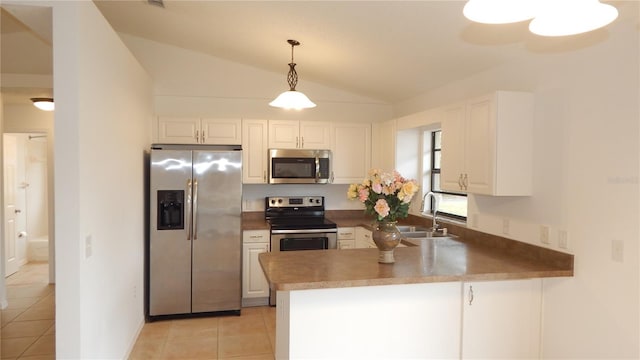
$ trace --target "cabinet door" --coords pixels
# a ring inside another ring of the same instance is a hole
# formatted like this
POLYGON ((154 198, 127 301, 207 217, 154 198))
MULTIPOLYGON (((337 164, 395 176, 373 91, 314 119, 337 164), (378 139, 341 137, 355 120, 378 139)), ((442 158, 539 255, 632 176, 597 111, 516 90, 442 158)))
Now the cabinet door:
POLYGON ((268 120, 268 148, 276 148, 293 149, 298 148, 300 144, 299 131, 299 121, 279 120, 268 120))
POLYGON ((371 167, 389 171, 396 168, 396 137, 397 135, 396 120, 389 120, 389 121, 372 124, 372 163, 371 167))
POLYGON ((539 358, 539 339, 541 307, 541 279, 528 279, 523 280, 484 282, 464 283, 462 346, 462 359, 530 359, 539 358))
POLYGON ((375 243, 374 243, 371 235, 371 231, 363 227, 356 227, 355 234, 356 234, 355 243, 355 248, 375 248, 375 243))
POLYGON ((329 149, 331 146, 331 123, 314 121, 300 121, 300 139, 299 148, 312 149, 329 149))
POLYGON ((158 143, 175 144, 197 144, 200 137, 200 119, 196 118, 158 117, 158 143))
POLYGON ((464 190, 463 183, 465 156, 465 104, 461 103, 444 108, 443 113, 443 118, 441 126, 442 131, 441 158, 441 181, 440 186, 442 190, 454 191, 459 192, 464 190))
POLYGON ((337 123, 333 125, 333 132, 332 136, 333 144, 333 163, 332 168, 334 175, 334 183, 341 184, 360 183, 366 176, 371 166, 371 125, 360 123, 337 123))
POLYGON ((243 290, 243 298, 269 297, 269 286, 258 259, 259 254, 269 251, 269 243, 245 243, 243 246, 243 282, 242 286, 243 290))
POLYGON ((464 165, 467 176, 466 182, 467 191, 471 193, 482 194, 494 194, 494 176, 496 171, 495 166, 496 157, 495 153, 496 147, 496 136, 494 102, 492 96, 485 96, 469 100, 466 108, 465 155, 464 165))
POLYGON ((201 131, 200 135, 201 139, 201 143, 205 144, 228 145, 240 145, 242 142, 242 123, 241 119, 209 119, 205 118, 201 120, 201 131))
POLYGON ((268 131, 267 124, 267 120, 250 120, 244 119, 242 124, 243 170, 243 183, 249 184, 251 183, 258 184, 267 182, 267 164, 268 160, 267 147, 267 137, 268 131))

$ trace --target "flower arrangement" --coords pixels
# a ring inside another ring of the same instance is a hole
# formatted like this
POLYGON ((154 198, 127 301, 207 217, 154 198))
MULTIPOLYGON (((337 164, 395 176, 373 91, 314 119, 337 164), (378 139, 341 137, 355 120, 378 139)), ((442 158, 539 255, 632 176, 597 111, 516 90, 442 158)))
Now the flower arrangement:
POLYGON ((378 169, 371 169, 368 174, 361 184, 351 184, 348 189, 347 196, 351 201, 357 199, 365 205, 365 213, 369 215, 374 215, 378 221, 396 221, 399 219, 407 217, 410 203, 419 188, 415 180, 408 180, 404 178, 396 171, 389 173, 383 172, 378 169))

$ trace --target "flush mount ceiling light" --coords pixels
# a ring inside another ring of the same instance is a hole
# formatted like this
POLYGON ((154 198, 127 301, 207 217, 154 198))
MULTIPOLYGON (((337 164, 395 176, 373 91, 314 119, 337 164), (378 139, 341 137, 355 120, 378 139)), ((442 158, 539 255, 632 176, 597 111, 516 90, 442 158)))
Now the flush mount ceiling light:
POLYGON ((618 12, 616 8, 610 5, 603 4, 598 0, 469 0, 465 5, 463 13, 467 18, 475 22, 491 24, 502 24, 518 22, 533 19, 529 25, 529 29, 532 33, 543 36, 567 36, 591 31, 607 25, 617 18, 618 12))
POLYGON ((469 0, 465 5, 463 9, 464 16, 470 20, 476 22, 488 24, 505 24, 523 21, 531 19, 535 16, 536 2, 541 0, 469 0))
POLYGON ((553 2, 548 9, 542 12, 533 19, 529 25, 529 28, 532 33, 543 36, 564 36, 578 34, 591 31, 606 26, 617 18, 618 12, 616 8, 610 5, 601 3, 597 0, 565 0, 561 1, 553 2))
POLYGON ((298 76, 295 69, 296 63, 294 63, 294 47, 301 44, 295 40, 286 40, 291 46, 291 62, 288 64, 290 68, 287 77, 287 81, 291 90, 282 93, 274 100, 268 104, 271 106, 287 109, 294 109, 298 110, 308 108, 312 108, 316 106, 307 96, 295 89, 297 84, 298 76))
POLYGON ((54 109, 54 102, 53 98, 31 98, 30 100, 32 101, 34 106, 41 110, 46 111, 53 111, 54 109))

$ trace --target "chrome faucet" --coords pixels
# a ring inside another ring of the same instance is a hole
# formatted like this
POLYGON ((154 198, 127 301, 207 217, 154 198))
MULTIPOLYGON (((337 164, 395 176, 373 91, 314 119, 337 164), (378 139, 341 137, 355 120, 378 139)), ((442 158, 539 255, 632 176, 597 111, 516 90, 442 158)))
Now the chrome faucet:
POLYGON ((436 220, 438 208, 438 199, 434 193, 430 191, 426 193, 423 197, 420 210, 421 214, 424 214, 426 209, 425 210, 426 204, 426 200, 429 196, 433 197, 434 202, 433 213, 433 225, 431 231, 434 232, 438 230, 438 225, 436 220))

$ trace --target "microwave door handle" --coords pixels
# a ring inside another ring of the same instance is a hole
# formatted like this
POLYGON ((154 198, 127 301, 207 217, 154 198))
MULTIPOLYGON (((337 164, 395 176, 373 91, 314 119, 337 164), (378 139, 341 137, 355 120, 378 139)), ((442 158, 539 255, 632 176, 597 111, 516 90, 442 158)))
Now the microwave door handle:
POLYGON ((318 156, 316 156, 315 159, 315 182, 318 183, 319 183, 320 179, 320 160, 318 156))

